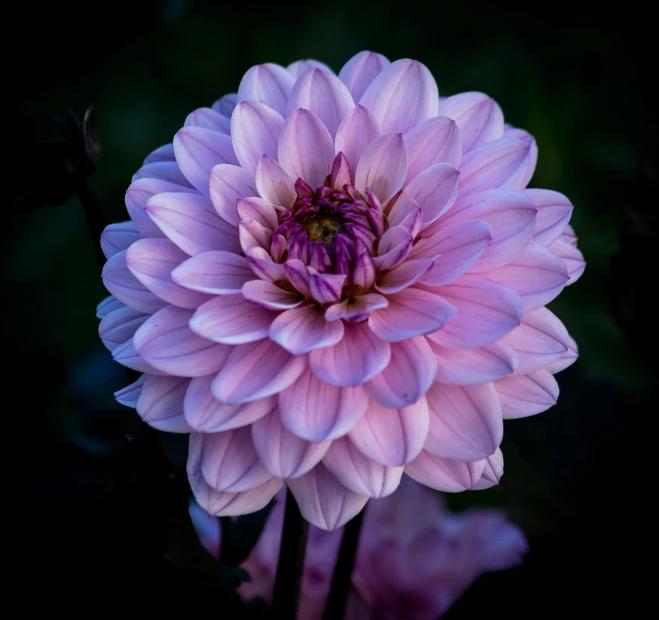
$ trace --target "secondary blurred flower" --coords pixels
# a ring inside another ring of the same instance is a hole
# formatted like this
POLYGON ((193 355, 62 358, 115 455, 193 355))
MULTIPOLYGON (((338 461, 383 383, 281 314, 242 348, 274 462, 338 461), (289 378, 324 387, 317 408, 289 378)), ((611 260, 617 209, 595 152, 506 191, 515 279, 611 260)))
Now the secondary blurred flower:
MULTIPOLYGON (((369 503, 366 515, 345 619, 431 620, 446 612, 467 587, 483 572, 510 568, 520 563, 527 550, 524 534, 498 511, 477 509, 458 514, 446 511, 438 494, 408 479, 393 495, 369 503)), ((327 532, 311 526, 305 562, 299 616, 311 620, 322 617, 341 540, 341 531, 327 532)), ((241 595, 246 599, 261 595, 268 601, 272 597, 283 519, 283 496, 274 509, 255 548, 242 566, 251 574, 252 581, 241 586, 241 595)), ((194 504, 189 509, 204 546, 216 556, 220 546, 220 532, 217 521, 194 504)))
POLYGON ((254 66, 243 78, 237 92, 191 114, 172 142, 149 155, 125 195, 131 221, 107 227, 102 240, 108 259, 102 277, 112 296, 99 306, 101 336, 117 361, 144 374, 139 381, 116 394, 119 401, 134 407, 146 422, 164 431, 191 433, 188 472, 198 502, 213 515, 237 515, 261 508, 287 483, 307 520, 324 529, 336 529, 362 509, 368 499, 393 493, 404 473, 435 489, 454 491, 491 486, 501 477, 503 419, 537 414, 554 404, 559 391, 553 374, 576 359, 576 346, 559 320, 543 306, 580 275, 584 264, 568 222, 573 207, 563 195, 551 191, 525 188, 534 171, 537 149, 529 133, 505 126, 498 104, 479 92, 439 99, 436 83, 425 66, 409 59, 391 63, 379 54, 362 52, 350 60, 337 76, 317 61, 299 61, 286 69, 274 64, 254 66))

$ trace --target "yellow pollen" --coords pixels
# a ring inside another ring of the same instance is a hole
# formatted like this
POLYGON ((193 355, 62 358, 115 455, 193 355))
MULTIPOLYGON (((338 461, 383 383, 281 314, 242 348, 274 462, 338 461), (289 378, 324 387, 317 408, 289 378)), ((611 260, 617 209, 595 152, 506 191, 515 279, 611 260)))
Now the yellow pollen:
POLYGON ((304 228, 307 233, 309 241, 317 243, 322 243, 329 247, 336 234, 341 230, 341 223, 330 215, 325 214, 310 219, 304 224, 304 228))

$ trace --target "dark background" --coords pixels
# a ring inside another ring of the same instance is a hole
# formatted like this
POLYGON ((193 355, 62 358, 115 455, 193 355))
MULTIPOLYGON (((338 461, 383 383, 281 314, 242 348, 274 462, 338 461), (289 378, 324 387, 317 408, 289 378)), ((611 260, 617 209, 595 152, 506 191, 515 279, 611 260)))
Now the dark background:
MULTIPOLYGON (((12 563, 17 581, 33 593, 22 602, 27 607, 84 614, 189 611, 236 617, 226 604, 232 598, 190 560, 186 547, 185 486, 176 470, 159 461, 152 434, 145 433, 135 412, 115 404, 111 393, 129 381, 98 340, 95 306, 105 295, 82 209, 74 197, 60 205, 38 207, 35 195, 51 182, 49 160, 34 157, 33 142, 57 136, 50 117, 94 105, 102 156, 90 182, 108 222, 126 219, 122 195, 147 152, 170 140, 189 112, 235 90, 243 73, 253 64, 270 61, 285 65, 300 58, 318 58, 337 70, 356 52, 369 48, 391 58, 418 58, 432 70, 443 96, 472 89, 487 92, 499 102, 508 122, 534 133, 539 146, 538 168, 531 185, 565 192, 575 206, 572 222, 588 265, 583 278, 551 305, 580 345, 580 361, 559 375, 560 404, 541 416, 506 423, 506 474, 498 488, 448 498, 455 510, 484 504, 504 507, 528 536, 531 550, 522 568, 482 577, 445 617, 455 620, 484 612, 512 618, 611 613, 633 617, 648 604, 656 517, 651 507, 655 483, 653 418, 657 362, 657 258, 656 100, 651 97, 657 70, 650 56, 656 36, 651 17, 627 2, 610 11, 542 3, 513 11, 489 3, 331 2, 304 4, 148 0, 143 2, 18 4, 5 16, 3 89, 11 107, 4 126, 6 217, 1 241, 3 292, 2 341, 6 350, 3 448, 10 459, 5 473, 7 512, 23 527, 6 532, 18 559, 12 563)), ((180 462, 177 445, 167 447, 180 462)))

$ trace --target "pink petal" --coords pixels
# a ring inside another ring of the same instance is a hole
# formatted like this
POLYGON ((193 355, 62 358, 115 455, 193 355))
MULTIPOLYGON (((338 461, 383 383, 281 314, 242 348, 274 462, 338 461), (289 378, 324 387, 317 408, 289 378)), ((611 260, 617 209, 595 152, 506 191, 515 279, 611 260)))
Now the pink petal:
POLYGON ((503 113, 495 101, 483 93, 475 92, 466 92, 440 100, 438 114, 449 117, 456 122, 462 142, 462 150, 465 154, 472 149, 486 143, 502 138, 504 133, 504 124, 503 113))
POLYGON ((215 250, 222 250, 237 253, 241 252, 236 229, 218 216, 210 200, 202 195, 170 193, 162 193, 151 198, 147 205, 147 213, 163 232, 180 248, 189 255, 215 250))
POLYGON ((285 479, 297 478, 305 474, 319 463, 329 448, 331 442, 312 443, 300 438, 285 428, 282 424, 279 412, 275 411, 252 425, 251 430, 255 449, 261 461, 267 470, 274 476, 285 479))
POLYGON ((116 254, 105 263, 102 272, 103 283, 107 290, 119 300, 132 308, 148 314, 152 314, 165 306, 165 302, 150 291, 134 277, 126 265, 126 250, 116 254))
POLYGON ((421 398, 413 405, 400 409, 388 409, 371 400, 366 413, 355 427, 349 433, 350 439, 365 456, 385 466, 394 467, 402 466, 414 460, 422 450, 429 428, 429 416, 427 403, 425 398, 421 398))
POLYGON ((357 165, 367 147, 379 137, 381 133, 379 125, 370 111, 360 105, 358 105, 345 116, 337 131, 335 142, 335 150, 337 154, 341 152, 345 155, 352 170, 356 170, 357 165))
POLYGON ((262 156, 266 155, 276 158, 279 138, 284 124, 284 118, 277 112, 263 103, 256 101, 238 103, 231 117, 231 135, 235 154, 242 167, 254 172, 262 156))
POLYGON ((330 321, 335 321, 342 319, 351 322, 359 322, 366 319, 376 310, 387 307, 389 303, 385 297, 375 294, 367 294, 365 295, 355 296, 333 305, 326 309, 325 320, 330 321))
POLYGON ((357 165, 355 176, 355 186, 363 195, 368 188, 377 196, 381 204, 385 204, 402 186, 407 173, 407 153, 405 143, 401 133, 388 133, 376 138, 364 151, 357 165))
POLYGON ((482 476, 485 466, 485 461, 481 460, 469 463, 439 458, 423 450, 416 459, 405 467, 405 473, 417 482, 434 489, 446 492, 459 492, 474 488, 482 476))
POLYGON ((457 350, 443 347, 431 341, 429 343, 438 361, 437 381, 450 385, 474 385, 495 380, 513 373, 519 363, 519 358, 512 348, 500 343, 494 343, 481 348, 457 350))
POLYGON ((569 223, 573 208, 572 204, 564 195, 554 191, 539 189, 528 189, 523 192, 533 200, 537 210, 537 215, 534 233, 533 240, 544 245, 549 246, 558 238, 569 223))
POLYGON ((192 185, 205 195, 209 195, 209 179, 212 168, 219 164, 237 164, 238 162, 234 153, 231 137, 223 133, 199 127, 184 127, 177 132, 173 142, 177 163, 185 177, 192 185))
POLYGON ((288 486, 295 498, 303 517, 313 525, 323 530, 334 531, 346 523, 362 510, 368 499, 345 488, 323 465, 319 464, 304 476, 288 481, 288 486))
POLYGON ((380 54, 363 50, 351 58, 342 68, 339 73, 339 78, 347 87, 355 102, 359 101, 366 89, 381 71, 391 64, 387 58, 380 54))
POLYGON ((335 387, 317 379, 310 370, 306 369, 294 383, 279 394, 279 405, 283 424, 293 433, 303 439, 316 442, 335 439, 349 432, 359 421, 364 414, 368 405, 368 397, 362 387, 335 387))
POLYGON ((281 310, 287 310, 298 307, 305 300, 298 294, 284 290, 269 282, 261 280, 252 280, 244 285, 242 291, 243 296, 250 301, 266 309, 281 310))
POLYGON ((282 115, 286 115, 287 101, 295 81, 294 76, 281 66, 271 63, 266 63, 251 67, 242 78, 238 91, 237 101, 254 101, 263 103, 282 115))
POLYGON ((404 136, 408 154, 408 171, 405 186, 423 171, 439 163, 447 163, 457 168, 461 162, 462 152, 461 135, 455 122, 445 116, 439 116, 430 119, 416 126, 404 136))
POLYGON ((242 219, 238 226, 238 234, 240 243, 243 250, 247 255, 251 249, 260 248, 267 251, 270 247, 272 239, 272 230, 261 225, 258 221, 250 219, 242 219))
POLYGON ((390 359, 390 345, 376 336, 367 325, 363 324, 346 323, 343 339, 333 346, 312 351, 309 357, 310 368, 318 378, 327 383, 337 386, 350 387, 359 385, 367 381, 380 372, 386 367, 390 359))
POLYGON ((483 473, 479 481, 473 487, 474 490, 481 490, 489 488, 499 483, 500 479, 503 475, 503 455, 500 449, 497 449, 495 453, 484 460, 484 466, 483 473))
POLYGON ((186 118, 183 126, 195 126, 220 132, 229 135, 231 134, 230 122, 228 118, 217 111, 210 108, 200 108, 189 114, 186 118))
POLYGON ((499 398, 504 419, 514 419, 531 416, 545 411, 557 403, 559 392, 559 387, 551 372, 541 369, 526 375, 504 377, 496 381, 494 385, 499 398))
POLYGON ((286 260, 284 267, 285 274, 290 284, 305 297, 311 297, 311 292, 309 286, 309 276, 306 265, 301 261, 297 259, 286 260))
POLYGON ((144 161, 144 165, 147 165, 151 163, 162 162, 167 162, 165 161, 174 162, 175 160, 175 156, 173 146, 173 144, 169 143, 157 148, 153 151, 146 157, 144 161))
POLYGON ((254 247, 249 252, 247 256, 247 260, 252 270, 260 278, 272 282, 277 282, 281 280, 288 280, 289 278, 284 264, 275 263, 272 259, 269 252, 260 247, 254 247))
POLYGON ((332 138, 322 121, 311 112, 304 109, 297 109, 287 119, 283 129, 279 143, 278 158, 282 166, 295 178, 301 178, 313 188, 322 186, 325 178, 329 175, 334 157, 334 146, 332 138))
POLYGON ((154 428, 167 432, 182 433, 192 432, 183 415, 183 399, 190 380, 185 378, 177 377, 147 375, 142 388, 136 407, 138 413, 144 421, 154 428))
POLYGON ((423 64, 409 59, 395 61, 376 76, 358 102, 371 111, 381 126, 383 132, 399 132, 404 133, 426 120, 437 115, 438 103, 438 93, 436 84, 431 74, 423 64))
POLYGON ((305 73, 297 79, 289 97, 287 110, 289 114, 298 108, 303 108, 311 111, 322 121, 332 137, 336 135, 337 129, 346 115, 354 106, 353 98, 343 82, 332 73, 321 69, 314 69, 305 73))
POLYGON ((503 425, 502 412, 497 393, 492 383, 486 383, 481 385, 453 386, 435 383, 426 395, 430 416, 430 427, 424 450, 435 456, 460 461, 475 461, 493 454, 500 444, 503 437, 503 425))
POLYGON ((586 264, 583 256, 579 249, 567 239, 564 232, 556 241, 549 246, 551 250, 557 254, 565 263, 567 267, 569 278, 567 285, 572 284, 581 277, 585 269, 586 264))
POLYGON ((101 319, 108 315, 109 313, 124 307, 126 306, 121 301, 110 295, 100 302, 97 307, 96 314, 97 318, 101 319))
POLYGON ((122 306, 110 312, 104 316, 99 326, 99 335, 105 346, 112 351, 133 337, 136 330, 146 319, 148 315, 132 308, 122 305, 122 306))
POLYGON ((309 286, 311 297, 320 304, 333 303, 339 301, 341 297, 342 288, 346 278, 345 274, 331 274, 319 273, 311 267, 307 268, 309 276, 309 286))
POLYGON ((431 333, 439 329, 456 314, 457 309, 437 295, 428 291, 412 288, 408 288, 388 298, 389 306, 378 310, 371 315, 368 323, 371 330, 381 339, 391 342, 399 342, 418 335, 431 333))
POLYGON ((213 382, 211 388, 216 398, 228 404, 238 404, 252 401, 281 392, 294 382, 305 369, 307 362, 305 357, 295 357, 275 343, 267 339, 234 347, 220 372, 213 382))
POLYGON ((101 247, 106 258, 110 258, 119 252, 127 249, 134 242, 142 237, 132 221, 127 221, 106 226, 101 236, 101 247))
POLYGON ((553 374, 557 373, 572 365, 578 359, 578 348, 575 341, 571 338, 569 338, 568 351, 560 358, 549 364, 546 368, 546 370, 553 374))
POLYGON ((287 209, 291 207, 295 200, 294 180, 288 172, 276 161, 270 157, 264 155, 259 162, 256 169, 256 186, 261 197, 274 205, 287 209))
POLYGON ((149 364, 136 351, 133 337, 122 344, 113 349, 112 353, 112 357, 114 361, 126 367, 139 372, 157 375, 168 374, 162 372, 149 364))
POLYGON ((374 498, 378 498, 387 496, 394 492, 400 483, 403 472, 403 467, 386 467, 364 456, 360 451, 346 436, 337 440, 333 441, 323 460, 323 464, 339 481, 343 485, 356 493, 374 498))
POLYGON ((251 198, 242 198, 237 200, 237 208, 238 214, 241 219, 251 219, 257 222, 265 228, 269 228, 273 231, 278 225, 278 217, 274 207, 267 201, 257 197, 251 198))
POLYGON ((214 167, 210 174, 210 196, 215 210, 224 221, 236 227, 240 219, 236 207, 237 199, 257 195, 253 171, 236 166, 227 164, 221 164, 214 167))
POLYGON ((253 402, 235 405, 229 405, 216 400, 211 391, 211 385, 214 375, 205 377, 193 378, 190 383, 185 395, 183 408, 186 421, 191 428, 198 432, 213 433, 224 431, 249 425, 271 412, 277 407, 277 397, 270 397, 257 400, 253 402))
POLYGON ((136 408, 140 393, 146 377, 146 375, 141 375, 135 382, 121 389, 114 393, 115 399, 121 404, 132 408, 136 408))
POLYGON ((188 323, 194 312, 167 306, 150 317, 137 331, 134 337, 135 349, 144 360, 159 370, 166 373, 186 377, 204 376, 219 371, 232 349, 228 346, 213 343, 199 337, 190 330, 188 323))
POLYGON ((507 334, 520 324, 523 313, 523 307, 518 294, 513 290, 503 285, 479 276, 467 275, 454 283, 440 287, 437 291, 446 301, 458 309, 457 313, 442 330, 431 335, 430 338, 441 345, 454 348, 469 348, 480 347, 494 342, 507 334))
POLYGON ((390 271, 379 277, 375 288, 380 292, 389 295, 400 292, 422 279, 432 268, 434 264, 434 259, 426 258, 415 260, 409 260, 396 267, 390 271))
POLYGON ((279 315, 271 324, 269 334, 271 339, 295 355, 301 355, 320 348, 333 346, 340 341, 344 333, 343 321, 329 322, 325 320, 323 308, 313 305, 307 305, 287 310, 279 315))
POLYGON ((131 181, 134 182, 140 179, 147 179, 157 180, 192 189, 192 186, 182 172, 177 161, 163 161, 146 164, 133 175, 131 181))
POLYGON ((403 262, 411 252, 413 244, 413 237, 405 227, 401 226, 393 226, 387 230, 380 240, 378 248, 379 256, 372 258, 374 264, 378 271, 389 271, 403 262))
POLYGON ((211 108, 229 119, 236 105, 237 101, 237 93, 231 93, 226 95, 225 95, 212 104, 211 108))
POLYGON ((188 289, 216 295, 222 295, 241 292, 244 284, 253 280, 255 276, 245 258, 234 253, 222 251, 211 251, 198 254, 188 259, 171 272, 173 282, 188 289))
POLYGON ((211 298, 207 295, 186 289, 173 282, 170 273, 190 257, 167 239, 141 239, 133 244, 128 250, 126 256, 126 264, 131 272, 143 285, 160 298, 169 303, 182 308, 195 309, 211 298))
POLYGON ((366 383, 365 387, 371 398, 384 407, 391 409, 400 409, 413 404, 425 394, 434 382, 437 370, 437 362, 432 350, 423 336, 417 336, 404 341, 391 344, 391 359, 389 364, 382 372, 366 383))
POLYGON ((331 69, 325 64, 314 59, 306 59, 293 62, 285 68, 297 79, 309 71, 316 69, 321 69, 333 73, 331 69))
POLYGON ((485 277, 503 284, 513 289, 519 294, 523 304, 525 312, 539 308, 550 302, 560 294, 569 279, 565 263, 549 249, 539 243, 531 242, 526 249, 508 264, 495 270, 482 273, 485 277))

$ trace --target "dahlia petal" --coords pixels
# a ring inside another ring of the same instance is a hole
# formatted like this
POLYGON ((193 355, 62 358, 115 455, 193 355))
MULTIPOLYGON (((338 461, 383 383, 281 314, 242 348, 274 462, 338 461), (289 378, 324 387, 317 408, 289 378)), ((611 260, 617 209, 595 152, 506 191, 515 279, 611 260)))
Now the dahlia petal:
POLYGON ((178 433, 186 433, 191 432, 191 428, 187 425, 183 415, 183 399, 190 379, 176 377, 147 375, 144 382, 136 407, 138 413, 144 422, 157 429, 162 431, 178 433))
POLYGON ((502 138, 504 134, 504 122, 502 110, 493 99, 480 92, 466 92, 440 100, 438 114, 451 118, 455 121, 459 129, 459 133, 462 143, 462 152, 466 153, 472 149, 486 143, 502 138))
POLYGON ((474 461, 485 458, 494 453, 500 444, 503 436, 503 427, 502 410, 496 391, 492 383, 486 383, 481 385, 455 386, 434 383, 426 395, 430 416, 430 429, 423 449, 436 457, 461 461, 474 461))
POLYGON ((346 387, 357 386, 367 381, 380 372, 386 367, 390 359, 390 345, 376 336, 364 323, 347 323, 344 328, 344 336, 342 340, 333 346, 312 351, 309 357, 310 368, 318 378, 331 385, 346 387))
POLYGON ((462 462, 436 457, 424 450, 417 458, 405 467, 405 473, 414 480, 428 487, 445 492, 459 492, 474 488, 482 476, 485 466, 485 459, 473 462, 462 462))
POLYGON ((304 300, 299 294, 284 290, 269 282, 261 280, 252 280, 244 285, 242 289, 242 293, 245 298, 255 304, 267 309, 278 310, 287 310, 298 307, 304 300))
POLYGON ((216 400, 211 391, 211 385, 214 375, 204 377, 192 378, 185 394, 183 409, 187 424, 195 431, 205 433, 215 433, 245 426, 253 423, 277 408, 277 400, 274 396, 257 400, 252 402, 235 405, 229 405, 216 400))
POLYGON ((578 359, 578 348, 576 342, 570 336, 568 343, 568 351, 561 357, 547 365, 546 370, 553 374, 557 373, 572 365, 578 359))
POLYGON ((370 316, 368 323, 371 330, 381 339, 391 342, 399 342, 418 335, 431 333, 443 327, 457 312, 456 308, 439 296, 431 292, 413 288, 409 288, 388 297, 389 306, 379 309, 370 316))
POLYGON ((379 137, 381 133, 379 125, 370 111, 361 105, 357 105, 344 118, 336 132, 335 147, 335 152, 344 154, 352 170, 356 170, 357 165, 367 147, 379 137))
POLYGON ((281 392, 294 382, 304 370, 307 364, 306 357, 296 357, 272 341, 267 339, 245 344, 234 347, 219 373, 210 386, 216 399, 228 404, 238 404, 252 401, 281 392))
POLYGON ((519 356, 520 362, 515 374, 523 375, 540 369, 563 356, 568 350, 571 340, 566 329, 560 320, 546 308, 542 307, 525 314, 520 325, 501 340, 501 342, 513 348, 519 356))
POLYGON ((438 365, 437 374, 437 381, 449 385, 474 385, 496 380, 513 373, 520 362, 515 351, 509 346, 499 343, 494 343, 481 348, 467 349, 450 349, 439 345, 430 340, 429 344, 436 356, 438 365))
POLYGON ((484 459, 484 467, 482 475, 478 482, 473 487, 474 490, 484 490, 498 484, 503 474, 503 465, 504 467, 503 455, 500 449, 497 449, 494 454, 484 459))
POLYGON ((253 171, 229 164, 219 164, 213 168, 210 174, 210 197, 217 214, 226 222, 236 227, 239 220, 236 205, 237 199, 257 195, 253 171))
POLYGON ((233 148, 231 137, 223 133, 199 127, 184 127, 177 132, 173 141, 176 157, 176 161, 186 179, 197 189, 205 195, 209 196, 209 179, 212 168, 219 164, 238 164, 233 148))
POLYGON ((146 375, 141 375, 135 382, 119 390, 114 393, 115 399, 121 404, 132 408, 136 408, 144 381, 145 381, 146 375))
POLYGON ((222 251, 211 251, 201 253, 189 258, 171 272, 172 281, 187 289, 215 295, 222 295, 241 292, 244 284, 254 279, 254 274, 245 258, 234 253, 222 251))
POLYGON ((135 241, 142 237, 132 221, 111 224, 105 227, 101 236, 101 248, 107 260, 119 252, 127 249, 135 241))
POLYGON ((526 247, 532 238, 536 217, 535 205, 527 196, 520 192, 504 189, 498 189, 473 194, 457 200, 449 212, 427 232, 432 234, 446 226, 459 222, 477 219, 485 221, 491 228, 492 240, 480 257, 469 270, 474 271, 485 271, 500 267, 508 263, 526 247))
POLYGON ((267 251, 270 247, 272 239, 272 230, 261 225, 258 221, 250 219, 243 219, 239 222, 238 229, 238 234, 240 243, 243 250, 247 255, 251 249, 260 248, 267 251))
POLYGON ((559 387, 551 372, 541 369, 526 375, 504 377, 493 384, 498 395, 504 419, 514 419, 531 416, 545 411, 557 403, 559 392, 559 387))
POLYGON ((567 267, 569 279, 565 285, 570 285, 580 278, 584 271, 586 263, 580 250, 567 239, 564 232, 556 241, 548 247, 559 256, 565 263, 567 267))
POLYGON ((229 119, 237 103, 237 93, 231 93, 226 95, 225 95, 212 104, 211 108, 229 119))
POLYGON ((282 422, 286 428, 299 437, 308 441, 317 442, 335 439, 346 434, 356 425, 364 414, 368 405, 368 397, 362 387, 335 387, 320 380, 307 368, 293 384, 279 394, 279 406, 282 422))
POLYGON ((232 349, 228 346, 213 343, 199 337, 189 328, 188 323, 194 312, 167 306, 150 317, 137 331, 133 339, 136 350, 144 360, 162 372, 185 377, 195 377, 208 375, 218 371, 224 364, 232 349))
POLYGON ((287 260, 284 266, 284 270, 290 284, 301 294, 307 297, 311 297, 311 293, 309 285, 309 276, 306 265, 301 261, 297 259, 287 260))
POLYGON ((323 63, 314 59, 306 59, 293 62, 285 68, 297 79, 309 71, 316 69, 321 69, 333 73, 330 67, 323 63))
POLYGON ((99 325, 99 335, 102 341, 107 348, 112 351, 133 337, 134 334, 138 327, 147 319, 148 315, 137 310, 131 308, 122 304, 120 307, 110 312, 104 316, 99 325))
POLYGON ((305 73, 297 79, 289 97, 287 110, 289 114, 298 108, 308 109, 316 115, 324 124, 333 138, 336 134, 337 129, 348 112, 355 107, 352 96, 342 81, 332 73, 322 69, 314 69, 305 73))
POLYGON ((192 194, 170 193, 162 193, 151 198, 147 205, 147 213, 172 242, 189 255, 215 250, 223 250, 236 253, 241 251, 236 229, 218 216, 210 200, 204 196, 192 194))
POLYGON ((288 279, 288 275, 284 264, 275 263, 272 259, 269 252, 260 247, 255 247, 250 250, 247 256, 247 260, 252 270, 259 278, 271 282, 275 282, 288 279))
POLYGON ((368 188, 377 196, 381 204, 385 204, 402 186, 407 172, 407 153, 404 140, 401 133, 388 133, 376 138, 364 151, 357 165, 355 175, 355 187, 364 194, 368 188))
MULTIPOLYGON (((358 238, 357 246, 359 249, 352 271, 352 283, 356 286, 364 290, 370 289, 375 283, 377 275, 377 271, 369 250, 358 238)), ((338 301, 339 297, 330 301, 338 301)))
POLYGON ((334 156, 334 144, 331 136, 322 121, 310 111, 305 109, 297 109, 286 120, 279 142, 278 159, 282 166, 295 178, 300 178, 307 182, 313 188, 322 186, 325 179, 330 172, 334 156))
POLYGON ((379 277, 375 288, 379 291, 388 295, 401 292, 408 287, 422 279, 433 267, 435 259, 429 258, 414 260, 409 260, 399 265, 390 271, 379 277))
POLYGON ((288 481, 288 486, 295 498, 303 517, 313 525, 323 530, 334 531, 346 523, 362 510, 369 498, 357 494, 343 486, 323 465, 319 464, 305 475, 288 481))
POLYGON ((360 421, 349 433, 349 438, 366 457, 388 467, 400 467, 414 460, 421 451, 429 431, 429 415, 426 400, 422 397, 415 404, 399 409, 388 409, 371 400, 368 409, 360 421))
POLYGON ((533 240, 544 245, 549 246, 559 237, 570 221, 573 207, 569 200, 561 193, 549 190, 537 189, 528 189, 523 192, 533 200, 537 210, 537 215, 534 233, 533 240))
POLYGON ((367 88, 379 73, 384 69, 391 64, 387 58, 380 54, 363 50, 351 58, 342 68, 339 73, 339 78, 347 87, 355 102, 359 101, 367 88))
POLYGON ((262 227, 271 229, 273 232, 278 224, 278 218, 274 206, 265 200, 257 197, 251 198, 240 198, 237 202, 237 208, 238 214, 241 219, 251 219, 258 222, 262 227))
POLYGON ((434 382, 437 370, 437 363, 434 353, 423 336, 417 336, 404 341, 391 344, 391 359, 389 365, 380 373, 367 382, 364 387, 372 399, 384 407, 391 409, 401 409, 414 403, 424 396, 434 382))
POLYGON ((403 467, 390 467, 384 466, 364 456, 358 448, 346 436, 332 442, 323 459, 323 464, 339 481, 342 485, 360 495, 375 498, 379 498, 387 496, 394 492, 400 483, 403 472, 403 467))
POLYGON ((442 286, 437 291, 446 301, 457 308, 457 313, 443 329, 430 335, 431 339, 443 346, 454 348, 471 348, 484 346, 498 340, 510 332, 520 324, 523 314, 522 303, 518 294, 511 288, 480 276, 466 275, 453 284, 442 286))
POLYGON ((438 116, 425 121, 406 133, 404 137, 408 153, 408 171, 405 186, 423 171, 439 163, 446 163, 457 168, 461 162, 462 152, 461 136, 456 122, 445 116, 438 116))
POLYGON ((373 262, 378 271, 389 271, 399 265, 405 260, 412 250, 414 238, 406 228, 402 226, 393 226, 387 230, 380 240, 378 251, 380 255, 376 257, 372 257, 373 262))
POLYGON ((237 345, 260 340, 268 336, 271 324, 277 315, 271 311, 263 309, 245 299, 241 293, 216 296, 199 307, 189 322, 190 329, 203 338, 215 342, 231 345, 237 345))
POLYGON ((131 272, 146 288, 165 301, 176 306, 188 309, 195 309, 211 298, 207 295, 184 288, 173 282, 171 276, 172 271, 190 257, 168 239, 151 239, 141 239, 132 244, 126 254, 126 264, 131 272))
POLYGON ((272 157, 277 157, 278 142, 284 123, 284 118, 279 113, 263 103, 256 101, 239 102, 231 116, 231 136, 236 156, 242 167, 254 172, 263 154, 272 157))
POLYGON ((295 200, 294 180, 288 172, 276 161, 272 158, 264 155, 259 162, 256 169, 256 187, 261 197, 273 205, 287 209, 291 207, 295 200))
POLYGON ((295 355, 302 355, 316 349, 335 345, 340 341, 344 333, 343 321, 329 322, 325 320, 323 308, 313 305, 306 305, 287 310, 275 318, 269 329, 270 338, 295 355))
POLYGON ((217 111, 210 108, 199 108, 187 116, 183 126, 191 126, 200 127, 220 132, 231 136, 231 129, 230 120, 225 116, 217 111))
POLYGON ((402 220, 400 216, 400 207, 408 200, 414 200, 423 211, 423 225, 429 225, 436 220, 452 206, 458 191, 458 183, 460 175, 457 169, 448 163, 438 163, 418 174, 403 190, 390 212, 390 221, 394 226, 402 220))
POLYGON ((122 344, 114 348, 112 352, 112 357, 114 361, 132 370, 139 372, 160 375, 164 374, 144 360, 136 351, 133 337, 122 344))
POLYGON ((244 75, 239 86, 237 98, 237 102, 248 101, 262 102, 282 115, 286 115, 287 101, 295 81, 294 76, 281 66, 271 63, 252 66, 244 75))
POLYGON ((347 276, 341 274, 329 274, 319 273, 311 267, 308 267, 309 281, 309 288, 312 298, 321 304, 332 303, 340 301, 343 285, 347 276))
POLYGON ((278 410, 262 418, 251 426, 251 431, 255 449, 264 467, 274 476, 285 479, 297 478, 305 474, 319 463, 324 456, 330 446, 330 441, 315 443, 304 440, 287 430, 283 425, 278 410))
POLYGON ((405 133, 424 121, 437 115, 438 105, 438 92, 436 83, 428 69, 417 61, 405 59, 394 62, 378 74, 365 91, 359 102, 371 111, 381 126, 383 132, 398 132, 405 133))
POLYGON ((168 161, 173 162, 175 161, 175 156, 172 142, 157 148, 153 151, 146 157, 144 161, 144 166, 152 163, 168 161))
POLYGON ((174 185, 186 187, 192 189, 192 186, 181 170, 177 161, 162 161, 147 164, 142 166, 133 176, 131 181, 134 182, 140 179, 151 179, 174 184, 174 185))
MULTIPOLYGON (((250 427, 242 427, 219 433, 205 434, 201 436, 203 444, 202 450, 201 469, 202 476, 211 487, 217 491, 224 492, 241 492, 258 486, 268 481, 272 477, 263 466, 254 448, 250 427)), ((192 434, 191 439, 196 436, 192 434)))
POLYGON ((537 149, 534 139, 530 138, 503 138, 481 145, 463 156, 460 168, 460 182, 459 195, 463 196, 488 189, 499 188, 524 189, 532 176, 535 166, 535 156, 537 149))
POLYGON ((560 294, 569 279, 566 265, 557 255, 542 244, 531 242, 524 251, 505 266, 489 272, 482 272, 483 276, 512 288, 520 295, 525 312, 539 308, 550 302, 560 294))
POLYGON ((116 298, 114 296, 110 295, 100 302, 97 307, 96 314, 97 318, 102 319, 110 313, 121 308, 125 307, 125 304, 116 298))
POLYGON ((107 261, 102 270, 102 277, 104 285, 108 291, 120 301, 134 309, 149 314, 153 313, 165 306, 165 302, 150 291, 134 277, 126 265, 126 250, 116 254, 107 261))
POLYGON ((351 322, 360 322, 367 318, 376 310, 387 307, 389 303, 386 298, 380 295, 371 293, 364 295, 354 296, 327 308, 325 315, 325 321, 335 321, 341 319, 351 322))

